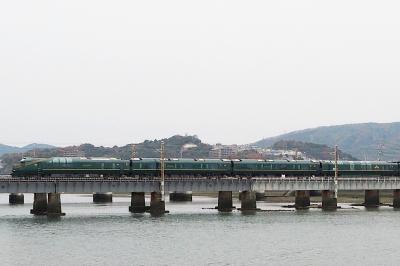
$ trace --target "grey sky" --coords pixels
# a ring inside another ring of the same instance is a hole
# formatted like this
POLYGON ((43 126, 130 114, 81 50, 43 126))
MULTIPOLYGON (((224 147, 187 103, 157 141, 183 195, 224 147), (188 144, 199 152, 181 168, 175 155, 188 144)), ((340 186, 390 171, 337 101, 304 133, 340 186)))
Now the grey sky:
POLYGON ((88 142, 105 145, 122 144, 179 134, 196 134, 206 142, 246 143, 293 130, 317 126, 370 121, 382 122, 399 121, 400 79, 400 3, 396 1, 215 1, 98 1, 25 1, 0 1, 0 143, 20 145, 36 142, 64 145, 88 142))

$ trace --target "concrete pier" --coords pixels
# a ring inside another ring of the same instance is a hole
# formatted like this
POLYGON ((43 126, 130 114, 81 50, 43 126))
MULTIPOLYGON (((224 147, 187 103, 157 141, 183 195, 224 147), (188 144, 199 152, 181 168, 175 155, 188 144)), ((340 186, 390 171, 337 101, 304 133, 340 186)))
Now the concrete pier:
POLYGON ((368 208, 375 207, 379 207, 380 203, 379 190, 365 190, 365 197, 364 206, 368 208))
POLYGON ((263 192, 255 192, 256 200, 257 201, 261 201, 265 200, 266 196, 265 195, 265 191, 263 192))
POLYGON ((297 190, 295 194, 295 208, 298 209, 308 209, 310 205, 310 195, 309 191, 301 190, 297 190))
POLYGON ((13 193, 9 194, 9 204, 14 205, 20 204, 24 204, 24 194, 20 193, 13 193))
POLYGON ((94 193, 93 196, 93 203, 112 203, 113 196, 111 191, 106 193, 94 193))
POLYGON ((336 210, 337 208, 337 199, 334 194, 336 192, 329 190, 323 190, 322 193, 322 209, 325 210, 336 210))
POLYGON ((257 210, 256 201, 256 192, 250 191, 245 191, 241 192, 241 211, 255 211, 257 210))
MULTIPOLYGON (((257 201, 262 201, 266 199, 266 193, 264 192, 255 192, 256 200, 257 201)), ((242 192, 240 192, 239 194, 239 198, 240 202, 242 200, 242 196, 244 191, 242 192)))
POLYGON ((30 213, 36 215, 46 215, 47 213, 47 205, 48 207, 47 194, 45 193, 34 193, 34 196, 33 209, 31 209, 30 213))
POLYGON ((158 216, 162 215, 166 213, 165 206, 165 201, 162 200, 162 196, 160 192, 152 192, 151 195, 150 209, 149 210, 150 214, 154 216, 158 216))
POLYGON ((190 192, 171 192, 169 195, 169 197, 170 201, 175 202, 188 202, 192 201, 192 193, 190 192))
POLYGON ((131 195, 131 206, 129 207, 129 211, 133 213, 144 213, 148 209, 145 205, 145 193, 143 192, 132 192, 131 195))
POLYGON ((61 212, 61 202, 60 193, 49 193, 48 196, 47 215, 48 216, 63 216, 66 214, 61 212))
POLYGON ((396 208, 400 208, 400 189, 397 189, 393 191, 393 207, 396 208))
MULTIPOLYGON (((219 191, 218 194, 218 205, 217 207, 218 211, 223 212, 231 212, 233 208, 232 197, 232 191, 219 191)), ((243 198, 243 195, 242 196, 243 198)))

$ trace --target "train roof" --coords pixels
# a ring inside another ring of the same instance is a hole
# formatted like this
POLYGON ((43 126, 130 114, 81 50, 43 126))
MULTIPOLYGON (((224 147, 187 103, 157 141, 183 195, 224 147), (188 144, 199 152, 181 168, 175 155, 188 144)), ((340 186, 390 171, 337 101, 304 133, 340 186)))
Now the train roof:
MULTIPOLYGON (((232 160, 220 159, 207 159, 197 158, 193 159, 187 158, 165 158, 164 160, 166 163, 171 162, 190 163, 196 162, 213 163, 220 163, 225 162, 230 163, 231 161, 232 160)), ((160 158, 133 158, 130 160, 137 161, 142 161, 146 162, 151 161, 155 161, 159 162, 160 160, 160 158)))
MULTIPOLYGON (((338 161, 338 164, 349 164, 362 165, 366 165, 370 164, 379 165, 396 164, 396 162, 378 161, 338 161)), ((323 163, 330 163, 334 164, 335 162, 336 161, 331 161, 327 160, 329 161, 320 161, 323 163)))
MULTIPOLYGON (((209 159, 197 158, 193 159, 187 158, 165 158, 165 162, 172 162, 191 163, 195 162, 214 163, 219 163, 223 162, 228 163, 232 162, 237 163, 261 163, 284 164, 314 164, 325 163, 334 164, 335 162, 331 160, 277 160, 255 159, 209 159)), ((63 157, 41 158, 24 157, 20 162, 23 163, 30 163, 42 161, 63 162, 63 161, 70 162, 95 161, 96 162, 124 162, 129 161, 116 158, 100 157, 63 157)), ((379 165, 396 164, 399 162, 375 161, 338 161, 338 164, 371 165, 369 164, 379 165)), ((161 158, 131 158, 130 160, 134 161, 153 162, 159 162, 161 158)))
POLYGON ((123 160, 116 158, 95 157, 53 157, 47 159, 48 161, 57 162, 82 162, 86 161, 103 162, 118 162, 123 161, 123 160))
POLYGON ((242 159, 240 160, 233 160, 234 162, 249 163, 264 163, 283 164, 304 164, 315 163, 319 163, 319 161, 309 160, 273 160, 255 159, 242 159))

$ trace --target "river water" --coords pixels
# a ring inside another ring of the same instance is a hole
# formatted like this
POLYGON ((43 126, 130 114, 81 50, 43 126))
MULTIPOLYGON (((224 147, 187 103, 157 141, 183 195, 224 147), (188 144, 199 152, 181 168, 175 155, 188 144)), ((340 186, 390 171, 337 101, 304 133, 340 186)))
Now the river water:
MULTIPOLYGON (((378 210, 368 211, 363 208, 352 208, 345 204, 343 209, 333 212, 323 212, 317 209, 305 211, 279 211, 261 212, 254 215, 244 215, 236 211, 231 214, 218 214, 216 210, 202 209, 216 206, 217 202, 216 198, 194 197, 192 203, 167 203, 167 209, 172 213, 160 218, 153 218, 148 215, 133 215, 128 212, 129 198, 115 197, 112 204, 93 204, 91 197, 76 195, 62 195, 62 208, 67 215, 59 219, 49 219, 45 217, 35 217, 29 214, 33 197, 29 194, 25 195, 25 206, 8 206, 8 195, 0 194, 0 265, 194 265, 399 265, 400 251, 400 212, 387 207, 382 207, 378 210)), ((277 204, 259 202, 258 207, 269 210, 284 210, 277 204)), ((240 206, 239 202, 235 202, 235 206, 240 206)))

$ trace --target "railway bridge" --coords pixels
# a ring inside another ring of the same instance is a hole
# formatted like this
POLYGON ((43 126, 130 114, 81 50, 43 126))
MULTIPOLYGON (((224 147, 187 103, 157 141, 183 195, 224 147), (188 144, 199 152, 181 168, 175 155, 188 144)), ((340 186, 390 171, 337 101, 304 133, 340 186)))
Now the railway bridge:
POLYGON ((0 178, 0 193, 10 193, 10 203, 18 203, 25 193, 34 193, 34 200, 32 214, 39 215, 58 216, 63 214, 61 210, 61 194, 120 193, 131 193, 131 205, 128 210, 135 213, 149 212, 156 215, 165 213, 165 204, 163 190, 168 191, 218 192, 218 204, 217 209, 222 212, 232 211, 232 192, 241 192, 241 211, 257 211, 256 200, 256 191, 295 191, 295 209, 302 209, 310 207, 310 191, 322 191, 322 209, 328 210, 337 209, 337 191, 356 190, 365 190, 365 199, 364 206, 369 207, 379 207, 379 191, 384 190, 393 191, 393 208, 400 208, 400 177, 341 177, 337 178, 331 177, 266 177, 249 178, 231 177, 219 178, 207 177, 201 178, 189 177, 174 177, 166 178, 162 187, 159 177, 149 178, 126 177, 90 178, 76 178, 68 177, 46 178, 18 177, 4 176, 0 178), (150 207, 145 205, 145 193, 151 193, 150 207))

